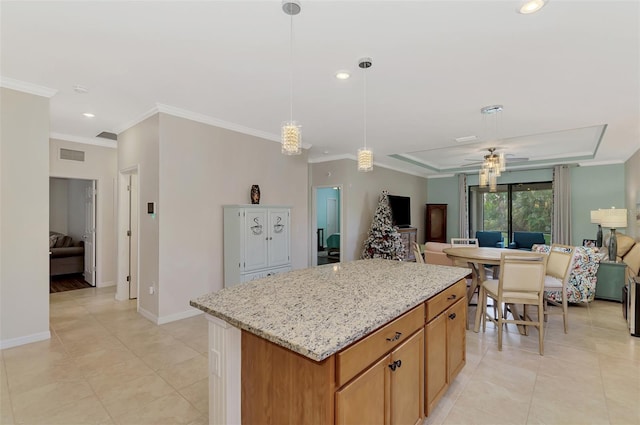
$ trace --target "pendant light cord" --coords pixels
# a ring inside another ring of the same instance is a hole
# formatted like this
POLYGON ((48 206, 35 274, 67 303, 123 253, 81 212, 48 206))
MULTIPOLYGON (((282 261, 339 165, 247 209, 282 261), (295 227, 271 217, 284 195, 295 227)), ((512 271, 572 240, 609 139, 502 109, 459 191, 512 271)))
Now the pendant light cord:
POLYGON ((293 122, 293 77, 294 73, 293 68, 293 15, 290 15, 290 121, 293 122))
POLYGON ((367 72, 367 68, 364 68, 364 78, 363 82, 364 90, 364 108, 363 106, 364 112, 364 147, 366 150, 367 132, 367 81, 366 76, 367 72))

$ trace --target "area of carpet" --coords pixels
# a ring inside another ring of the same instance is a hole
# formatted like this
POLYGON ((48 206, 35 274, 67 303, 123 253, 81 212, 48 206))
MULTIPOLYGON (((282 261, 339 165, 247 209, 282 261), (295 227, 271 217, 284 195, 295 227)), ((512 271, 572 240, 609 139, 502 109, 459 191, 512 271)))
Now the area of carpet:
POLYGON ((70 275, 52 276, 50 279, 50 293, 54 293, 86 288, 93 287, 85 281, 82 274, 72 274, 70 275))

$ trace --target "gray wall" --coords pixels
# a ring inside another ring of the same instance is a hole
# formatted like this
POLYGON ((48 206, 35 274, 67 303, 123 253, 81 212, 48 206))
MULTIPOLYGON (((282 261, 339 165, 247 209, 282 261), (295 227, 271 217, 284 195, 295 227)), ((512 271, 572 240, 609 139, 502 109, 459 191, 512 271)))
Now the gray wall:
POLYGON ((627 234, 633 237, 638 241, 640 241, 640 149, 625 162, 625 172, 626 194, 625 204, 628 211, 628 221, 627 234))
POLYGON ((0 194, 0 347, 7 347, 49 338, 49 256, 48 252, 49 176, 48 151, 49 135, 49 99, 4 88, 0 88, 0 194))
POLYGON ((418 228, 418 240, 424 240, 425 212, 425 205, 427 198, 427 179, 376 166, 373 171, 365 173, 358 172, 356 162, 348 159, 310 164, 310 187, 317 186, 328 186, 343 185, 343 202, 341 206, 343 220, 342 227, 344 231, 342 237, 344 245, 343 262, 361 258, 363 243, 367 235, 377 206, 380 193, 386 189, 391 194, 411 197, 411 215, 412 225, 418 228))
MULTIPOLYGON (((96 238, 96 286, 102 286, 114 285, 116 281, 116 218, 115 213, 116 203, 115 190, 117 171, 117 150, 113 148, 83 144, 57 139, 50 139, 49 158, 50 176, 87 180, 96 180, 97 195, 96 208, 97 221, 96 238), (59 151, 62 148, 85 151, 85 162, 63 160, 59 159, 59 151)), ((85 209, 81 209, 82 215, 85 209)))

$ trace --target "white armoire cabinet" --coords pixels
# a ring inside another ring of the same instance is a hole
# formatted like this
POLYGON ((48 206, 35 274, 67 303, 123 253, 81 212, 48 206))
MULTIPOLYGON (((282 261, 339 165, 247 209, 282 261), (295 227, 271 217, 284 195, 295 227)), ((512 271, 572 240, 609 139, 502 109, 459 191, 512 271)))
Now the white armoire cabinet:
POLYGON ((290 249, 290 207, 282 206, 242 205, 229 205, 224 207, 224 267, 225 287, 291 270, 290 249))

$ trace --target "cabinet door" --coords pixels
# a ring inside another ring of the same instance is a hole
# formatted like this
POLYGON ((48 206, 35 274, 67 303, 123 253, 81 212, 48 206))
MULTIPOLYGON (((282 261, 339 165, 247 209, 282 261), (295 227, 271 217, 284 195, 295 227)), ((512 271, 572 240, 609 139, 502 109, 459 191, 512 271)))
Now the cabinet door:
POLYGON ((391 364, 396 367, 390 371, 391 387, 390 414, 391 418, 391 424, 420 424, 424 414, 424 396, 423 392, 424 372, 424 330, 421 329, 391 353, 391 364))
POLYGON ((428 323, 425 328, 425 413, 429 415, 439 399, 444 393, 448 387, 447 356, 447 316, 441 313, 428 323))
POLYGON ((462 298, 445 312, 447 324, 447 358, 448 368, 447 366, 448 377, 447 381, 450 383, 465 365, 466 361, 466 338, 467 306, 466 298, 462 298))
POLYGON ((269 226, 268 257, 269 267, 284 265, 290 263, 290 218, 288 209, 269 209, 269 226))
POLYGON ((390 356, 386 356, 372 366, 336 393, 335 404, 335 425, 352 424, 389 424, 389 372, 390 356))
POLYGON ((265 209, 249 209, 244 211, 243 242, 244 240, 244 257, 242 261, 242 270, 249 271, 264 268, 268 266, 267 248, 268 244, 267 210, 265 209))
POLYGON ((444 243, 448 242, 446 235, 447 204, 426 204, 426 241, 442 242, 444 243))

